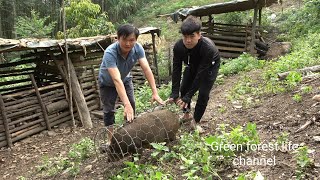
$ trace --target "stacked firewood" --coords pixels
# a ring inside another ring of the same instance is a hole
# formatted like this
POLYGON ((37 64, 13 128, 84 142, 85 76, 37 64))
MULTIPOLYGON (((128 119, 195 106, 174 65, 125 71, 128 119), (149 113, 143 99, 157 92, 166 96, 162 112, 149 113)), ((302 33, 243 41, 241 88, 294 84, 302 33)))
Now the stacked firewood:
POLYGON ((33 89, 13 94, 1 96, 1 101, 0 134, 0 147, 2 147, 19 140, 40 132, 46 129, 50 128, 67 121, 71 120, 67 97, 65 95, 65 87, 64 83, 59 83, 41 88, 37 88, 40 95, 41 103, 39 103, 39 98, 33 89), (44 109, 40 107, 43 105, 44 109))

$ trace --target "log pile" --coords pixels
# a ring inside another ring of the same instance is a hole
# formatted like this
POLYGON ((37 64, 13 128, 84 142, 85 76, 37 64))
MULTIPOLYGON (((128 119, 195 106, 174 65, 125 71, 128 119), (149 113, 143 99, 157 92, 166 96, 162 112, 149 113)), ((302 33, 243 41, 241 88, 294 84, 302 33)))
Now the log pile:
POLYGON ((67 100, 66 99, 64 87, 66 85, 63 83, 57 83, 57 84, 46 86, 38 89, 40 96, 41 102, 40 104, 39 99, 37 96, 36 89, 31 89, 31 90, 22 92, 5 95, 0 95, 1 100, 3 103, 1 107, 0 130, 0 148, 7 145, 11 146, 13 142, 15 142, 19 140, 40 132, 47 129, 67 121, 70 120, 70 113, 67 100), (49 118, 47 123, 45 117, 49 118), (45 107, 44 112, 41 106, 45 107), (8 132, 5 131, 7 126, 8 132))
POLYGON ((90 111, 98 109, 101 109, 102 107, 100 99, 100 93, 98 81, 99 66, 97 65, 92 65, 91 67, 87 67, 81 74, 78 78, 82 89, 83 95, 84 93, 85 98, 88 108, 90 111))
MULTIPOLYGON (((242 25, 238 25, 224 24, 218 23, 204 22, 202 31, 204 32, 203 35, 213 40, 220 52, 220 55, 225 58, 235 58, 239 56, 244 52, 250 52, 251 34, 251 26, 242 25)), ((255 47, 255 51, 254 53, 260 56, 264 56, 269 48, 261 36, 260 33, 256 33, 255 47)))
MULTIPOLYGON (((134 85, 144 85, 146 79, 141 68, 138 63, 134 66, 134 67, 131 72, 131 74, 133 77, 133 81, 134 85)), ((158 76, 155 65, 154 64, 154 57, 153 53, 152 44, 144 44, 143 47, 145 49, 146 57, 149 63, 151 69, 154 75, 155 79, 159 77, 158 76)), ((157 79, 156 82, 158 82, 157 79)))

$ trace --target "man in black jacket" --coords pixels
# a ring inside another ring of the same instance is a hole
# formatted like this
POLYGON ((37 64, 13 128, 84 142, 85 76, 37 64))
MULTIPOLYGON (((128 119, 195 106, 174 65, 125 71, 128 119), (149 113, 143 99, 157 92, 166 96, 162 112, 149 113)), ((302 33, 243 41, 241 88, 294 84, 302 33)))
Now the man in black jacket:
POLYGON ((220 64, 220 55, 214 43, 208 38, 202 36, 200 32, 201 28, 201 21, 197 18, 193 16, 188 16, 182 23, 181 27, 182 39, 176 42, 173 50, 174 54, 173 60, 172 89, 171 95, 169 101, 174 102, 182 108, 184 113, 183 120, 192 119, 191 123, 192 129, 198 129, 199 132, 204 132, 200 125, 198 125, 205 111, 209 98, 209 94, 216 79, 220 64), (196 104, 193 119, 190 114, 190 105, 192 96, 198 91, 199 91, 197 102, 196 104), (184 69, 181 85, 180 84, 183 62, 185 65, 185 71, 184 69), (180 96, 179 93, 179 87, 180 89, 180 96))

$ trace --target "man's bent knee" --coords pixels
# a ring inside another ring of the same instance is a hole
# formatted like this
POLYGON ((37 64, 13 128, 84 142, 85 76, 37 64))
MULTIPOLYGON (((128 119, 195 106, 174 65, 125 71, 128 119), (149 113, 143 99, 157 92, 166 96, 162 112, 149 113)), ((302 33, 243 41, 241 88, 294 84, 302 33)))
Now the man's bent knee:
POLYGON ((105 126, 109 126, 114 124, 115 123, 115 119, 114 112, 107 112, 109 113, 104 113, 104 122, 105 126))

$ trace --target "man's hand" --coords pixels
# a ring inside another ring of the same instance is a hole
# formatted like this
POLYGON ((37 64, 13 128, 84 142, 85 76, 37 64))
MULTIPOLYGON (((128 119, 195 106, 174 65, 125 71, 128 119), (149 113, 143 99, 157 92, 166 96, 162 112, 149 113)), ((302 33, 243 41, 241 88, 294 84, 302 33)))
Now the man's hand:
POLYGON ((179 98, 176 102, 177 105, 182 109, 187 108, 188 107, 188 103, 184 102, 183 100, 179 98))
POLYGON ((166 103, 160 98, 158 94, 153 94, 152 96, 151 103, 152 105, 155 100, 158 104, 163 105, 166 103))
POLYGON ((177 101, 178 99, 175 100, 174 98, 170 98, 166 100, 165 103, 166 104, 170 104, 177 103, 177 101))
POLYGON ((127 121, 130 122, 132 122, 134 118, 134 112, 132 107, 130 103, 126 104, 124 106, 124 116, 125 116, 127 121))

